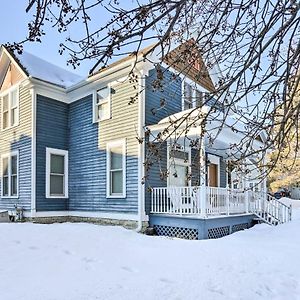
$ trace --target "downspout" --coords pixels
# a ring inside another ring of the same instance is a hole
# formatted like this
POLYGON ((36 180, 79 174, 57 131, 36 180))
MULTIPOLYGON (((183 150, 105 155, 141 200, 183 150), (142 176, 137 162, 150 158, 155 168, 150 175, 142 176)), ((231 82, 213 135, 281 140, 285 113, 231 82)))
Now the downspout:
POLYGON ((35 217, 36 211, 36 113, 37 99, 36 92, 33 87, 30 90, 32 105, 31 104, 32 114, 32 118, 31 131, 32 129, 31 138, 31 218, 35 217))
POLYGON ((138 98, 138 136, 143 142, 138 144, 138 225, 135 231, 139 232, 142 230, 145 213, 144 203, 145 195, 144 185, 141 184, 145 174, 144 169, 144 163, 145 147, 144 140, 145 136, 144 132, 145 118, 145 112, 144 108, 145 100, 145 79, 144 72, 136 69, 139 73, 138 86, 139 84, 138 93, 139 93, 138 98))

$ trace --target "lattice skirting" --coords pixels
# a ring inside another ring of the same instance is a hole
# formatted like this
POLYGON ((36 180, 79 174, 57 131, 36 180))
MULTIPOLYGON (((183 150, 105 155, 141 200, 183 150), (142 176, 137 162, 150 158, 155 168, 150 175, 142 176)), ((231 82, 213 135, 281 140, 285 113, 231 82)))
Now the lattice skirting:
POLYGON ((230 226, 222 226, 224 227, 219 227, 208 229, 208 239, 214 239, 223 237, 230 234, 230 226))
POLYGON ((240 224, 234 225, 232 227, 232 233, 246 229, 247 229, 249 228, 248 223, 242 223, 244 224, 240 224))
POLYGON ((157 234, 157 235, 164 236, 174 237, 192 240, 197 240, 198 238, 198 231, 197 229, 178 227, 167 226, 161 225, 154 225, 154 228, 157 234))

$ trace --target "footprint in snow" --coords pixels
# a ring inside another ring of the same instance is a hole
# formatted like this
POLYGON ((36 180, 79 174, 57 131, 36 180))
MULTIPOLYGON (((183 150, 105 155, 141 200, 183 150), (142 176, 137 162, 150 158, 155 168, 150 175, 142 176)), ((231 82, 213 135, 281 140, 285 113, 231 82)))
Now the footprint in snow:
POLYGON ((96 259, 84 257, 82 260, 83 261, 87 263, 92 263, 98 261, 96 259))
POLYGON ((168 283, 174 283, 174 282, 166 278, 161 278, 159 279, 161 282, 168 283))
POLYGON ((29 249, 32 250, 37 250, 39 248, 35 246, 30 246, 29 249))
POLYGON ((136 273, 139 271, 129 268, 131 267, 124 266, 120 268, 128 272, 132 273, 136 273))

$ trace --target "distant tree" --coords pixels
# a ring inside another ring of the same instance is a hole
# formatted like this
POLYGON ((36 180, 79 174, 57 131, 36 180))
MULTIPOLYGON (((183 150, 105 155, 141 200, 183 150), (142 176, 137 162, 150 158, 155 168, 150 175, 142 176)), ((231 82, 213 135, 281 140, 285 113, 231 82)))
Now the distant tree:
MULTIPOLYGON (((222 104, 224 114, 219 116, 225 122, 228 115, 232 113, 243 126, 232 125, 232 130, 244 134, 240 143, 229 146, 238 163, 248 157, 256 157, 259 162, 262 153, 277 147, 277 159, 272 159, 268 166, 270 170, 285 151, 280 151, 293 140, 298 139, 298 133, 291 124, 299 115, 300 104, 291 105, 299 80, 297 73, 299 66, 300 40, 299 42, 300 2, 295 0, 271 0, 267 1, 253 0, 139 0, 131 1, 105 0, 29 0, 26 12, 32 14, 32 20, 28 25, 28 36, 22 41, 17 41, 9 46, 18 51, 22 51, 22 45, 27 42, 41 42, 48 31, 46 25, 50 24, 61 33, 71 31, 72 26, 82 26, 85 34, 69 36, 60 44, 59 53, 67 51, 69 55, 68 63, 76 67, 83 61, 93 59, 97 61, 91 72, 106 66, 113 58, 130 53, 134 56, 144 44, 154 43, 153 48, 144 54, 145 58, 154 49, 159 52, 163 61, 168 58, 172 44, 179 44, 193 39, 194 43, 178 58, 173 60, 174 65, 180 60, 189 61, 192 65, 201 55, 209 68, 218 63, 222 70, 209 100, 216 99, 207 116, 200 115, 192 121, 205 123, 215 112, 216 105, 222 104), (254 142, 262 131, 266 132, 267 140, 264 146, 258 150, 253 147, 254 142), (110 16, 107 22, 101 22, 102 16, 110 16), (294 83, 290 85, 291 77, 294 83)), ((171 124, 168 134, 161 135, 160 144, 178 124, 171 124)), ((166 71, 156 64, 160 81, 166 71)), ((290 145, 295 153, 299 153, 299 144, 290 145)), ((152 144, 154 156, 159 147, 152 144)), ((216 139, 218 133, 210 138, 216 139)), ((153 88, 162 88, 159 84, 153 88)))
MULTIPOLYGON (((269 158, 272 165, 274 165, 270 173, 269 180, 269 184, 272 191, 275 191, 281 188, 288 188, 300 186, 300 155, 298 150, 300 141, 299 130, 300 132, 299 123, 299 108, 298 108, 300 101, 300 87, 296 88, 296 93, 285 102, 278 105, 278 119, 277 123, 281 124, 281 120, 285 117, 286 111, 285 106, 290 106, 294 113, 286 122, 284 126, 290 130, 289 140, 281 144, 274 145, 274 151, 270 153, 269 158)), ((281 126, 279 125, 274 128, 274 134, 280 134, 281 126)), ((297 81, 292 78, 289 83, 291 87, 297 81)))

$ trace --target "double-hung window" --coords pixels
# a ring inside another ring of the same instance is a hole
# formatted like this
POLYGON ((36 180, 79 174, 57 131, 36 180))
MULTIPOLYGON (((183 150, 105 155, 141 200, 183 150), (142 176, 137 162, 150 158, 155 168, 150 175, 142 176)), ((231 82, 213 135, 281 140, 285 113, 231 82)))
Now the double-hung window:
POLYGON ((14 88, 15 89, 11 90, 5 94, 1 97, 2 103, 2 129, 8 129, 6 128, 17 126, 19 122, 19 96, 18 89, 14 88))
POLYGON ((190 84, 185 81, 183 83, 183 98, 182 109, 185 110, 193 108, 200 107, 203 105, 208 104, 210 97, 209 93, 204 91, 200 91, 196 86, 190 84))
POLYGON ((68 151, 59 149, 47 148, 46 151, 46 198, 68 198, 68 151))
POLYGON ((18 153, 19 152, 15 151, 8 154, 6 154, 1 156, 2 171, 2 197, 8 197, 17 198, 18 196, 18 153))
POLYGON ((96 90, 94 94, 94 98, 93 102, 94 108, 93 112, 94 118, 94 122, 97 122, 103 120, 109 119, 111 116, 111 90, 110 86, 106 86, 106 87, 96 90))
POLYGON ((111 142, 107 144, 107 198, 122 198, 126 197, 126 141, 124 140, 119 141, 111 142))

